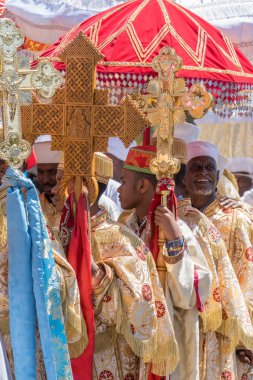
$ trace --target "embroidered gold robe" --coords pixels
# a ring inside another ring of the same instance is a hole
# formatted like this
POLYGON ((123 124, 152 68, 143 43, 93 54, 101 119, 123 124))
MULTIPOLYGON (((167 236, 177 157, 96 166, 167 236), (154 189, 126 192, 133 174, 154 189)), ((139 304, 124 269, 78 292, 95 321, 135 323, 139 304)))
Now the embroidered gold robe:
MULTIPOLYGON (((189 228, 182 220, 178 220, 179 226, 186 242, 186 246, 183 252, 177 258, 164 255, 165 259, 167 270, 165 295, 170 314, 172 319, 180 354, 180 360, 176 369, 169 378, 172 380, 199 380, 199 331, 198 310, 196 304, 196 293, 194 285, 194 277, 197 272, 198 280, 198 290, 201 303, 204 304, 209 295, 212 277, 204 256, 198 244, 189 228)), ((140 231, 136 215, 134 211, 127 220, 127 224, 135 233, 139 234, 144 242, 148 243, 150 234, 148 225, 140 231)))
POLYGON ((95 321, 96 329, 93 380, 143 380, 147 379, 149 367, 152 366, 152 372, 159 375, 165 375, 171 373, 176 367, 178 360, 178 350, 172 325, 154 262, 151 254, 140 239, 133 234, 128 228, 115 222, 110 221, 106 212, 102 212, 92 219, 91 247, 95 261, 104 266, 106 274, 101 283, 93 292, 95 309, 95 321))
MULTIPOLYGON (((63 312, 70 353, 71 357, 79 356, 83 351, 87 344, 86 326, 84 324, 80 308, 79 292, 74 271, 67 261, 59 243, 55 238, 53 231, 47 223, 48 232, 52 243, 52 247, 58 273, 60 284, 63 312)), ((9 312, 8 289, 8 252, 7 231, 6 208, 6 192, 1 191, 0 196, 0 333, 2 337, 13 377, 15 380, 14 369, 14 365, 11 346, 11 341, 9 327, 9 312)), ((45 380, 46 376, 43 362, 43 358, 38 333, 36 340, 37 350, 36 356, 37 360, 36 366, 37 370, 37 376, 35 380, 45 380)))
POLYGON ((219 232, 209 219, 199 211, 191 206, 190 200, 186 199, 178 203, 178 213, 180 218, 189 226, 200 245, 213 275, 212 286, 210 295, 205 304, 205 311, 199 314, 202 320, 202 327, 200 337, 201 344, 200 359, 201 357, 200 370, 200 379, 216 380, 229 378, 236 379, 236 369, 234 368, 235 350, 236 346, 243 342, 245 345, 252 344, 253 332, 249 314, 239 284, 228 255, 226 247, 219 232))
MULTIPOLYGON (((252 235, 253 228, 252 221, 249 214, 244 210, 240 208, 234 209, 231 208, 225 211, 221 207, 219 199, 217 199, 203 211, 204 213, 215 226, 221 235, 226 246, 227 252, 238 280, 246 304, 252 321, 253 303, 253 260, 252 235)), ((233 371, 234 369, 234 379, 244 380, 245 376, 246 366, 238 362, 238 360, 234 360, 234 362, 230 364, 231 370, 228 371, 230 378, 233 379, 233 371), (229 372, 232 372, 232 376, 229 372)), ((252 350, 252 341, 250 340, 243 345, 252 350)), ((248 318, 245 314, 244 318, 247 320, 248 318)))

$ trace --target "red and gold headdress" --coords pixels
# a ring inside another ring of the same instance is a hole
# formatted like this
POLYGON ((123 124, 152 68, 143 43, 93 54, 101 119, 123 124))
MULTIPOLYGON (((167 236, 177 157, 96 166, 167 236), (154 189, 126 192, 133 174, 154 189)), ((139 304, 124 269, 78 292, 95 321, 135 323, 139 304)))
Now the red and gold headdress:
POLYGON ((151 160, 155 158, 156 154, 156 147, 154 146, 136 146, 138 147, 131 148, 128 153, 127 157, 124 164, 124 168, 130 170, 143 173, 149 174, 153 174, 150 168, 150 164, 151 160))

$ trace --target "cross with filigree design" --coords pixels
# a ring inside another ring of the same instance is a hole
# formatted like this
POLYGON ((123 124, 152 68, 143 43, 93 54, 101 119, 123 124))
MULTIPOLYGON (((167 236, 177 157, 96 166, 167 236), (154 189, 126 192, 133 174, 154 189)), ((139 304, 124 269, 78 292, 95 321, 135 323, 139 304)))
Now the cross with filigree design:
POLYGON ((188 92, 183 78, 176 78, 175 75, 182 67, 182 62, 181 57, 177 56, 173 48, 167 47, 163 47, 160 51, 158 56, 153 59, 152 66, 154 70, 158 73, 158 77, 150 80, 147 89, 148 94, 142 95, 138 94, 133 97, 141 109, 147 114, 152 126, 156 127, 157 133, 157 157, 151 162, 151 169, 158 179, 171 177, 178 172, 180 165, 179 161, 172 154, 174 135, 174 125, 182 125, 185 121, 187 110, 193 118, 202 118, 207 110, 211 107, 212 101, 212 95, 208 93, 203 85, 199 84, 194 84, 188 92))
MULTIPOLYGON (((189 91, 186 88, 184 79, 175 77, 176 72, 182 67, 182 62, 181 57, 177 56, 173 48, 165 47, 160 50, 159 55, 153 59, 152 67, 158 73, 158 77, 149 82, 147 90, 148 94, 142 95, 138 94, 133 97, 141 109, 147 114, 152 126, 156 127, 157 133, 157 154, 150 164, 150 168, 160 181, 156 191, 161 197, 161 204, 167 207, 170 195, 174 190, 170 180, 180 169, 180 163, 178 159, 173 156, 174 124, 184 124, 186 110, 195 118, 201 118, 210 107, 212 103, 212 95, 207 92, 202 84, 196 84, 191 87, 189 91)), ((165 290, 166 272, 166 267, 163 254, 164 244, 165 240, 160 230, 158 243, 159 247, 159 253, 156 264, 162 286, 165 290)), ((171 200, 172 208, 175 206, 171 200)), ((177 210, 171 209, 172 213, 177 210)))
POLYGON ((56 89, 62 85, 62 77, 60 73, 54 69, 50 62, 46 61, 41 62, 36 70, 30 70, 30 62, 28 58, 17 54, 17 49, 24 43, 24 36, 20 30, 16 28, 14 22, 8 19, 2 19, 0 22, 0 45, 1 57, 0 80, 0 90, 2 97, 4 140, 0 145, 0 158, 6 160, 9 165, 17 168, 21 166, 24 160, 30 155, 31 149, 30 144, 26 141, 22 139, 21 118, 20 104, 30 104, 32 100, 32 92, 36 91, 41 96, 45 98, 51 98, 54 94, 56 89))
POLYGON ((25 137, 32 143, 37 136, 43 134, 50 134, 52 138, 52 149, 64 151, 64 174, 66 178, 74 177, 81 183, 84 178, 89 191, 90 201, 94 201, 96 190, 93 168, 93 152, 98 151, 106 151, 109 137, 117 136, 128 146, 133 140, 146 126, 151 124, 130 98, 126 98, 119 106, 109 105, 109 91, 96 89, 96 66, 103 56, 81 31, 77 37, 66 45, 58 59, 64 62, 66 67, 65 86, 55 94, 51 104, 39 104, 35 98, 32 105, 22 107, 22 128, 25 137))

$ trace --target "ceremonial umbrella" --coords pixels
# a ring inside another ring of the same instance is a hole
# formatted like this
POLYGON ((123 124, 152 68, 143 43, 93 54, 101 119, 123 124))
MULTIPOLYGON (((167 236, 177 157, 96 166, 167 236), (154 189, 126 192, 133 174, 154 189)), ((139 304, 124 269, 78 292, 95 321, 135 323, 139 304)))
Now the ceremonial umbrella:
POLYGON ((253 8, 251 0, 222 0, 224 1, 216 0, 176 0, 176 2, 186 7, 199 16, 203 18, 228 36, 251 62, 253 62, 253 41, 252 37, 253 31, 253 8))
MULTIPOLYGON (((177 75, 185 77, 188 87, 200 80, 214 97, 214 107, 216 111, 224 116, 231 115, 233 110, 246 114, 253 110, 249 92, 253 86, 253 66, 233 44, 228 38, 212 26, 199 17, 183 7, 169 0, 131 0, 90 18, 73 28, 61 39, 47 49, 43 56, 58 57, 68 42, 73 39, 81 32, 85 33, 98 48, 105 57, 98 67, 98 73, 97 77, 100 87, 110 87, 112 96, 111 101, 116 102, 126 93, 138 89, 143 91, 150 77, 155 76, 151 64, 152 60, 164 46, 172 46, 183 61, 183 66, 177 75)), ((58 62, 57 67, 62 67, 58 62)))

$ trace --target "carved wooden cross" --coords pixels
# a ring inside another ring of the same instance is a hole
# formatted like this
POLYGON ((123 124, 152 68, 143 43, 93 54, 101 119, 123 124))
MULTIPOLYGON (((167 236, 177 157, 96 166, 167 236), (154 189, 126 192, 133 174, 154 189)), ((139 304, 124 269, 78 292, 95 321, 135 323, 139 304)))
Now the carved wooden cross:
POLYGON ((92 164, 94 151, 106 151, 109 137, 118 136, 127 146, 147 125, 151 125, 145 116, 130 98, 126 98, 120 106, 109 105, 109 91, 96 89, 96 66, 102 56, 97 48, 93 46, 89 39, 81 32, 77 37, 65 46, 59 58, 66 66, 65 86, 55 94, 51 104, 41 104, 34 99, 33 105, 22 107, 22 130, 27 140, 32 143, 37 136, 43 134, 50 134, 52 138, 52 149, 63 151, 65 164, 64 172, 66 177, 80 176, 85 178, 87 186, 92 194, 94 181, 92 164))
POLYGON ((8 164, 14 167, 18 167, 22 165, 23 160, 29 156, 31 149, 29 143, 22 139, 20 104, 31 104, 33 90, 36 91, 44 98, 49 98, 53 96, 56 89, 62 85, 62 77, 60 73, 54 69, 50 62, 46 61, 40 63, 37 70, 30 70, 30 63, 26 56, 18 56, 17 49, 24 43, 24 36, 20 30, 16 28, 14 23, 8 19, 0 19, 0 46, 1 56, 0 79, 0 89, 2 97, 3 119, 4 135, 5 141, 0 144, 0 157, 8 162, 8 164))

